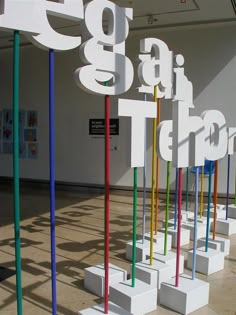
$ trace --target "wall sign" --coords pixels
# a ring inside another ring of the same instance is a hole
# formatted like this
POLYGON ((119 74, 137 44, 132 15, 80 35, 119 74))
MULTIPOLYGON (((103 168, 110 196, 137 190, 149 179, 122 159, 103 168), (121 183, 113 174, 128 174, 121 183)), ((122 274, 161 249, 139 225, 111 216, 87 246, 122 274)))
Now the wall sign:
MULTIPOLYGON (((96 119, 92 118, 94 119, 89 119, 89 135, 92 136, 96 136, 100 135, 104 136, 105 134, 105 119, 96 119)), ((115 135, 115 136, 119 135, 119 119, 110 119, 110 136, 115 135)))

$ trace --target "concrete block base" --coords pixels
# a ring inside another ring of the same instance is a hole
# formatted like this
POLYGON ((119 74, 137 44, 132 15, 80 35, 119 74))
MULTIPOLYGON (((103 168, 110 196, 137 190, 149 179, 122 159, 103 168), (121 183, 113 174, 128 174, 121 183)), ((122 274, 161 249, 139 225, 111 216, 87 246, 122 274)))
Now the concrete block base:
MULTIPOLYGON (((146 260, 146 256, 150 254, 150 242, 147 240, 143 241, 145 242, 143 244, 141 239, 136 242, 136 262, 140 262, 141 261, 146 260)), ((133 245, 132 241, 126 244, 126 259, 129 259, 127 260, 132 261, 132 249, 133 245)), ((154 250, 157 250, 157 247, 155 242, 154 245, 154 250)))
POLYGON ((232 205, 229 205, 228 208, 228 214, 229 218, 236 219, 236 207, 233 203, 232 205))
POLYGON ((117 284, 111 285, 110 288, 110 293, 109 297, 112 302, 129 312, 136 315, 143 315, 147 313, 151 312, 155 310, 157 306, 157 288, 152 287, 149 285, 137 279, 136 280, 134 289, 131 285, 131 280, 117 284))
MULTIPOLYGON (((104 304, 100 304, 84 310, 78 312, 79 315, 99 315, 104 314, 104 304)), ((126 311, 113 303, 109 302, 109 306, 108 315, 132 315, 132 314, 126 311)))
POLYGON ((185 275, 181 275, 179 279, 179 286, 175 288, 175 277, 161 284, 160 295, 160 304, 177 312, 186 315, 191 313, 207 305, 209 301, 209 283, 203 281, 198 279, 193 280, 189 277, 185 275))
MULTIPOLYGON (((103 263, 102 265, 98 265, 87 268, 84 271, 84 287, 91 292, 100 297, 104 297, 104 285, 105 271, 103 263)), ((127 271, 115 266, 111 264, 109 264, 109 284, 113 284, 124 281, 127 279, 127 271)))
POLYGON ((153 260, 153 262, 151 266, 150 264, 150 260, 145 260, 147 261, 140 262, 136 264, 136 278, 152 286, 153 287, 160 289, 161 283, 171 278, 172 271, 172 267, 166 264, 156 260, 153 260))
MULTIPOLYGON (((181 228, 181 246, 188 245, 190 242, 190 230, 185 229, 181 228)), ((173 226, 168 228, 168 234, 172 236, 172 247, 175 248, 177 247, 177 229, 175 230, 173 226)), ((160 230, 164 233, 165 229, 164 228, 160 230)))
MULTIPOLYGON (((182 210, 181 213, 181 221, 187 222, 188 220, 189 219, 194 217, 194 213, 192 211, 188 211, 182 210)), ((170 211, 169 214, 169 219, 174 219, 175 212, 174 211, 170 211)))
MULTIPOLYGON (((199 239, 205 236, 206 234, 206 224, 200 223, 198 223, 197 228, 197 239, 199 239)), ((186 229, 190 231, 190 240, 194 240, 194 222, 184 223, 182 224, 182 228, 186 229)))
MULTIPOLYGON (((217 208, 216 214, 216 218, 219 219, 224 219, 226 216, 226 211, 223 209, 221 209, 217 208)), ((214 218, 214 208, 211 208, 210 211, 210 217, 213 218, 214 218)), ((204 216, 207 217, 208 209, 204 209, 204 216)))
MULTIPOLYGON (((209 238, 208 244, 209 248, 211 248, 215 250, 220 251, 224 253, 224 256, 228 256, 230 251, 230 241, 231 240, 216 236, 215 240, 212 239, 214 238, 209 238)), ((197 246, 200 247, 204 247, 205 245, 206 239, 205 237, 203 238, 198 240, 197 246)))
POLYGON ((228 220, 220 219, 219 218, 216 222, 216 233, 218 233, 224 235, 230 236, 231 235, 236 234, 236 220, 234 219, 229 218, 228 220))
MULTIPOLYGON (((155 245, 156 243, 156 248, 154 248, 158 251, 164 250, 164 234, 162 232, 158 231, 156 235, 154 233, 154 236, 153 241, 155 245)), ((172 239, 171 235, 168 235, 168 250, 171 250, 171 245, 172 239)), ((150 233, 146 233, 145 235, 145 239, 149 241, 150 241, 151 237, 150 233)))
MULTIPOLYGON (((205 247, 203 247, 197 249, 196 258, 196 271, 203 274, 208 275, 209 275, 224 269, 224 254, 211 248, 208 248, 208 252, 205 252, 205 247)), ((188 258, 187 265, 188 269, 192 269, 193 250, 192 250, 188 252, 188 258)))
MULTIPOLYGON (((225 205, 221 204, 216 204, 217 211, 218 210, 224 210, 225 209, 225 205)), ((210 203, 210 208, 213 208, 214 210, 214 203, 210 203)), ((205 204, 205 208, 209 207, 208 206, 208 204, 205 204)))
MULTIPOLYGON (((170 266, 171 266, 171 277, 175 276, 176 270, 176 253, 170 251, 166 254, 168 255, 164 255, 164 253, 154 253, 153 258, 158 261, 166 264, 170 266)), ((180 255, 180 266, 179 273, 182 274, 184 270, 184 256, 182 255, 180 255)))

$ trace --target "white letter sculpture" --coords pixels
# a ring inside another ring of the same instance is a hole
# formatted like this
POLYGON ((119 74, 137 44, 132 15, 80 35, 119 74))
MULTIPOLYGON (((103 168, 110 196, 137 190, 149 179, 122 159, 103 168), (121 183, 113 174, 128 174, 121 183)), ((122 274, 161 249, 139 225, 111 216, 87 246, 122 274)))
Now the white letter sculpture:
POLYGON ((145 125, 145 118, 156 118, 157 112, 156 103, 154 102, 139 101, 135 100, 119 99, 118 104, 118 115, 120 116, 131 117, 131 167, 144 167, 144 157, 145 125))
POLYGON ((32 0, 28 1, 16 0, 1 0, 0 28, 12 30, 17 30, 27 34, 27 37, 34 43, 41 48, 49 48, 57 50, 69 50, 75 48, 81 44, 81 37, 79 36, 74 37, 60 34, 51 27, 48 20, 48 15, 52 15, 62 17, 71 20, 80 21, 83 17, 83 0, 59 0, 55 1, 41 0, 32 0))
POLYGON ((132 18, 133 10, 119 7, 111 1, 103 0, 94 0, 87 4, 85 11, 85 20, 83 26, 88 40, 80 47, 80 55, 82 60, 86 65, 76 70, 74 75, 77 84, 83 89, 96 94, 111 95, 118 95, 127 91, 132 85, 134 73, 132 63, 125 55, 125 41, 128 35, 129 29, 129 22, 132 18), (108 26, 108 32, 104 32, 102 20, 105 11, 109 17, 108 26), (108 86, 104 83, 112 79, 113 80, 112 84, 108 86))
POLYGON ((154 86, 158 86, 158 98, 162 98, 171 99, 172 97, 173 66, 173 53, 169 50, 167 45, 162 41, 158 39, 154 38, 148 38, 140 41, 140 50, 142 54, 138 55, 141 62, 138 68, 138 74, 139 80, 142 85, 138 91, 142 93, 153 94, 154 86), (151 56, 151 51, 154 50, 154 57, 151 56))

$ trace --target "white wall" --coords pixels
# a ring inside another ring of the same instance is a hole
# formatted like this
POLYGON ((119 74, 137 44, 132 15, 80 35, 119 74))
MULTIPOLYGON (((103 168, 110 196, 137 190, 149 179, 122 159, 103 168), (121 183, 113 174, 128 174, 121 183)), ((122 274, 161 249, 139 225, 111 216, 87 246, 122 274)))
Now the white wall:
MULTIPOLYGON (((127 41, 127 55, 134 60, 139 51, 139 38, 144 37, 158 37, 164 40, 175 53, 182 53, 185 57, 185 67, 187 76, 193 82, 194 90, 195 108, 192 114, 200 114, 203 110, 215 108, 221 110, 225 115, 228 126, 236 126, 236 43, 235 38, 236 26, 227 26, 229 27, 203 28, 173 31, 173 29, 156 33, 145 34, 144 36, 131 34, 127 41)), ((56 147, 56 180, 79 183, 104 184, 104 145, 102 140, 91 139, 88 135, 88 119, 92 117, 102 117, 104 113, 104 98, 87 94, 76 86, 73 77, 73 72, 80 64, 78 50, 64 53, 56 53, 55 63, 56 73, 55 91, 56 95, 55 123, 56 147)), ((21 63, 20 108, 25 109, 36 109, 39 113, 39 160, 20 160, 21 178, 48 179, 48 61, 48 53, 32 47, 21 48, 21 63)), ((111 151, 111 185, 131 186, 133 181, 132 172, 128 167, 129 159, 130 127, 130 119, 120 118, 120 135, 118 139, 118 151, 111 151)), ((2 50, 0 54, 0 109, 10 107, 12 103, 12 50, 2 50)), ((0 155, 0 176, 12 176, 12 160, 10 156, 0 155)), ((220 162, 220 169, 219 192, 225 192, 227 159, 225 159, 220 162)), ((150 187, 151 163, 151 134, 152 122, 149 120, 148 129, 149 144, 148 157, 148 182, 150 187)), ((162 102, 162 119, 171 119, 170 103, 162 102)), ((161 187, 165 188, 166 165, 163 161, 161 165, 161 187)), ((141 98, 134 89, 139 85, 136 79, 132 89, 125 97, 136 98, 141 98)), ((111 98, 112 117, 116 117, 117 107, 117 98, 111 98)), ((234 189, 235 156, 232 160, 231 193, 234 189)), ((142 170, 139 170, 139 185, 142 186, 142 170)), ((174 186, 174 178, 175 170, 172 174, 172 189, 174 186)), ((135 68, 138 63, 134 61, 135 68)))

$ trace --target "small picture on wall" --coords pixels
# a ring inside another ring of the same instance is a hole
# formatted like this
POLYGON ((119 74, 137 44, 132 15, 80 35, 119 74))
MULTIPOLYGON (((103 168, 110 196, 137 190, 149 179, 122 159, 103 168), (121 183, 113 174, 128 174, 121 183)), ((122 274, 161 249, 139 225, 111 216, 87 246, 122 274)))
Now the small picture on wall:
POLYGON ((5 109, 3 112, 4 121, 3 122, 4 126, 6 126, 11 127, 13 124, 13 112, 14 111, 10 110, 5 109))
POLYGON ((27 142, 36 142, 37 140, 37 130, 35 129, 25 129, 24 132, 24 141, 27 142))
POLYGON ((13 129, 9 127, 4 126, 3 129, 3 140, 8 141, 12 141, 13 139, 13 129))
POLYGON ((19 157, 23 159, 27 158, 26 144, 24 143, 20 143, 19 148, 19 157))
POLYGON ((37 159, 38 157, 38 144, 36 143, 29 143, 28 146, 28 158, 31 159, 37 159))
POLYGON ((6 142, 4 143, 3 144, 3 153, 6 154, 13 154, 13 143, 11 142, 6 142))
POLYGON ((38 123, 37 115, 37 111, 28 111, 27 114, 27 127, 37 127, 38 123))

